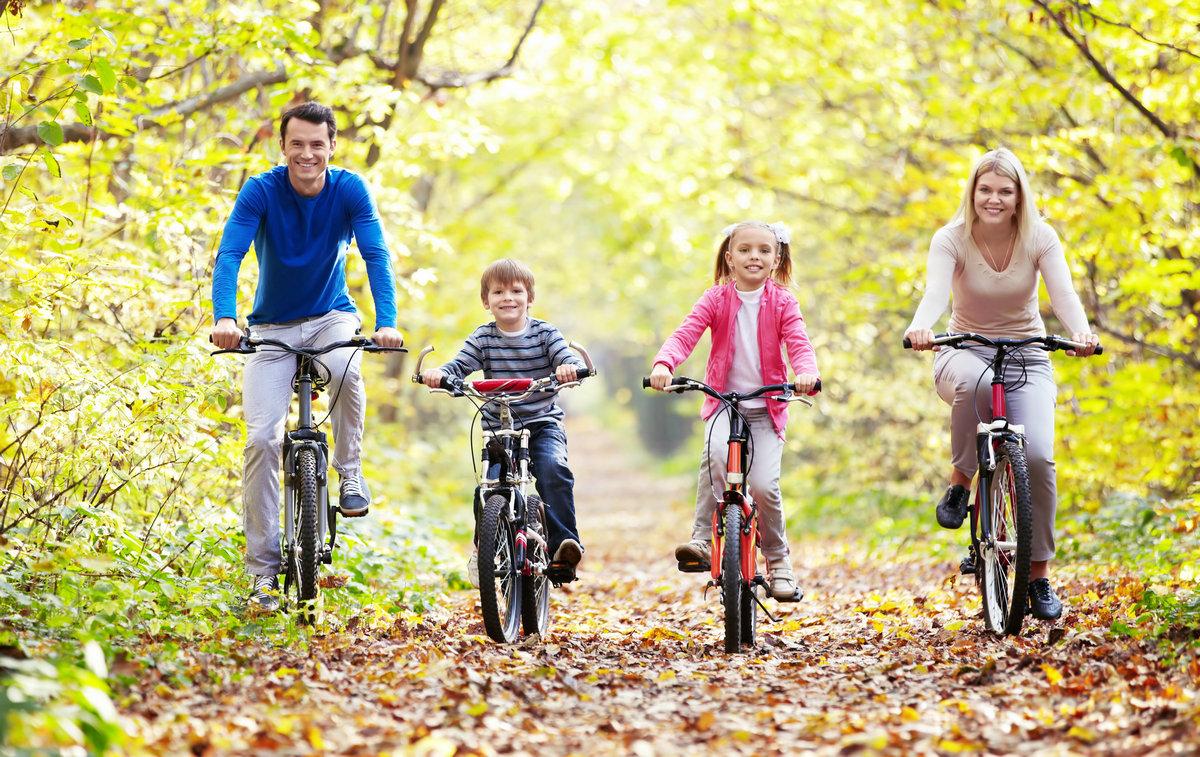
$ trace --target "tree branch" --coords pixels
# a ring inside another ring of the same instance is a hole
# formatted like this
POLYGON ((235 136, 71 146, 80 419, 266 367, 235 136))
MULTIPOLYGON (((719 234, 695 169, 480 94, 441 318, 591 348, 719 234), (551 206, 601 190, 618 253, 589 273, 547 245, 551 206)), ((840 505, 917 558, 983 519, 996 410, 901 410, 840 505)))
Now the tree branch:
POLYGON ((420 76, 414 74, 414 78, 432 90, 447 88, 460 88, 479 83, 488 82, 508 76, 512 73, 523 45, 531 33, 536 24, 537 17, 544 4, 544 0, 538 0, 521 35, 506 62, 496 69, 469 74, 453 73, 447 73, 436 79, 420 76))
POLYGON ((1200 55, 1185 48, 1179 47, 1171 43, 1158 41, 1149 37, 1141 31, 1130 24, 1111 20, 1098 14, 1089 6, 1080 3, 1076 0, 1074 4, 1077 10, 1086 14, 1098 21, 1109 25, 1127 29, 1143 40, 1151 44, 1169 49, 1184 55, 1200 60, 1200 55))
POLYGON ((861 208, 854 208, 840 205, 794 191, 786 188, 770 185, 749 174, 735 174, 730 178, 753 187, 766 189, 780 196, 799 202, 815 205, 819 207, 837 212, 855 216, 894 217, 898 216, 899 212, 891 209, 868 206, 861 208))
MULTIPOLYGON (((1088 47, 1085 40, 1078 36, 1069 28, 1061 14, 1051 9, 1047 0, 1034 0, 1035 3, 1049 14, 1064 36, 1071 41, 1098 74, 1115 89, 1159 131, 1170 140, 1177 140, 1178 131, 1164 121, 1141 102, 1136 96, 1120 83, 1104 64, 1095 57, 1088 47)), ((1188 154, 1187 158, 1195 175, 1200 177, 1200 165, 1188 154)))

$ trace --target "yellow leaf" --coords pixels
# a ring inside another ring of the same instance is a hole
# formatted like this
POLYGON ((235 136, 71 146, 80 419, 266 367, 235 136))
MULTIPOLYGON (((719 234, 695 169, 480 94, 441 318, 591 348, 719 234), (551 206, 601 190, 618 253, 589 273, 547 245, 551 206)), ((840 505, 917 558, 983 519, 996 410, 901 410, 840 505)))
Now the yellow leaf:
POLYGON ((316 750, 323 750, 325 747, 322 735, 315 725, 310 724, 307 731, 307 739, 310 745, 316 750))
POLYGON ((656 626, 643 633, 643 638, 654 641, 671 640, 681 640, 685 639, 685 635, 678 631, 660 626, 656 626))
POLYGON ((1059 685, 1063 680, 1063 675, 1058 669, 1048 664, 1042 664, 1041 667, 1045 674, 1049 683, 1053 686, 1059 685))
POLYGON ((1068 732, 1068 736, 1089 744, 1095 741, 1097 737, 1091 730, 1081 726, 1076 725, 1071 727, 1068 732))
POLYGON ((484 701, 480 701, 466 708, 466 713, 474 717, 480 717, 488 711, 488 704, 484 701))
POLYGON ((700 731, 707 731, 712 727, 716 719, 714 714, 711 711, 702 713, 696 721, 695 728, 700 731))
POLYGON ((914 722, 920 719, 920 714, 913 708, 909 706, 904 706, 901 711, 901 718, 906 721, 914 722))
POLYGON ((296 717, 291 715, 282 715, 277 718, 275 725, 275 731, 285 736, 289 736, 294 731, 296 724, 296 717))
POLYGON ((673 680, 677 677, 673 670, 667 669, 662 672, 657 678, 658 683, 665 682, 673 680))
POLYGON ((963 620, 959 619, 948 623, 944 626, 947 631, 955 631, 959 630, 964 627, 965 623, 963 620))

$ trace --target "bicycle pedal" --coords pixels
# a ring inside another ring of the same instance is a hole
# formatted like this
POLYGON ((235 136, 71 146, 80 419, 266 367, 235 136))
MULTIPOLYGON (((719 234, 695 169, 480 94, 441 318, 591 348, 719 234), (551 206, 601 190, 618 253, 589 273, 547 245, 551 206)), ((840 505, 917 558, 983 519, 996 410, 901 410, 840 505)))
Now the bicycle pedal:
POLYGON ((705 563, 692 561, 679 561, 677 566, 679 571, 686 573, 708 573, 712 570, 709 563, 705 563))
POLYGON ((964 558, 960 563, 959 567, 961 575, 975 575, 977 572, 977 568, 973 559, 969 558, 964 558))
POLYGON ((560 567, 552 565, 545 570, 544 574, 549 581, 556 587, 560 587, 568 583, 574 582, 578 579, 575 569, 570 567, 560 567))
POLYGON ((775 598, 777 602, 784 603, 795 603, 799 602, 803 599, 804 595, 803 591, 798 587, 792 596, 784 598, 775 598))

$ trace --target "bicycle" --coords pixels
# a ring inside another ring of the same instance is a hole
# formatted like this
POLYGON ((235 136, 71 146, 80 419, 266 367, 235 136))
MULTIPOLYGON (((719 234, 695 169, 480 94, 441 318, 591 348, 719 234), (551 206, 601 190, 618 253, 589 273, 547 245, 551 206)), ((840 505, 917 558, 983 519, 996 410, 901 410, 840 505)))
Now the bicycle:
POLYGON ((315 606, 319 587, 318 574, 320 564, 331 564, 337 536, 337 508, 330 504, 327 484, 329 460, 327 437, 313 420, 312 404, 333 377, 321 374, 320 356, 337 349, 354 348, 369 352, 408 352, 405 348, 378 347, 368 338, 359 336, 319 348, 297 348, 277 340, 254 337, 248 334, 241 338, 238 348, 212 351, 211 355, 256 353, 260 347, 271 347, 296 355, 297 366, 292 388, 299 401, 296 428, 285 431, 282 453, 284 484, 281 574, 285 575, 282 592, 285 599, 295 590, 295 605, 305 625, 315 622, 315 606))
MULTIPOLYGON (((555 392, 578 385, 582 379, 597 375, 590 357, 582 346, 572 342, 568 346, 580 354, 586 366, 573 381, 560 383, 553 375, 538 379, 512 378, 468 381, 444 375, 439 388, 430 390, 470 399, 481 413, 486 404, 497 405, 500 425, 496 430, 484 429, 473 509, 475 513, 481 614, 488 637, 499 643, 513 643, 522 627, 527 637, 535 633, 543 637, 549 626, 549 585, 559 587, 576 579, 574 568, 554 566, 550 559, 544 504, 532 490, 534 479, 530 472, 529 429, 515 427, 511 406, 539 392, 555 392)), ((412 381, 421 384, 422 363, 434 347, 428 346, 420 351, 412 381)))
MULTIPOLYGON (((711 555, 721 560, 710 559, 709 563, 679 563, 682 572, 697 573, 709 572, 711 577, 705 588, 719 588, 724 609, 724 643, 726 652, 737 652, 743 644, 752 647, 756 644, 757 608, 774 622, 774 618, 759 598, 756 589, 761 586, 769 596, 769 586, 758 569, 757 538, 758 510, 745 488, 753 458, 748 424, 738 409, 740 403, 775 392, 783 393, 767 397, 769 401, 813 403, 807 397, 795 395, 796 385, 789 383, 763 386, 753 391, 721 393, 703 382, 681 376, 673 378, 664 391, 700 391, 722 403, 717 412, 730 412, 730 424, 726 470, 726 488, 713 513, 711 555), (725 538, 727 534, 738 534, 738 538, 725 538)), ((775 600, 781 602, 799 602, 803 595, 798 587, 792 597, 775 600)), ((651 388, 650 378, 643 377, 643 388, 651 388)), ((821 391, 821 383, 818 379, 813 392, 821 391)))
MULTIPOLYGON (((969 343, 996 348, 990 367, 992 421, 978 423, 976 440, 978 467, 974 482, 976 493, 974 507, 970 508, 970 544, 962 572, 973 574, 981 592, 985 626, 996 635, 1019 635, 1027 609, 1032 544, 1033 512, 1029 474, 1025 454, 1024 425, 1009 423, 1003 368, 1022 348, 1035 347, 1050 352, 1062 349, 1084 349, 1085 345, 1055 335, 1014 339, 992 339, 975 333, 944 333, 934 335, 933 344, 962 349, 969 343)), ((906 337, 903 341, 905 349, 912 349, 911 341, 906 337)), ((1103 354, 1102 346, 1097 346, 1093 354, 1103 354)))

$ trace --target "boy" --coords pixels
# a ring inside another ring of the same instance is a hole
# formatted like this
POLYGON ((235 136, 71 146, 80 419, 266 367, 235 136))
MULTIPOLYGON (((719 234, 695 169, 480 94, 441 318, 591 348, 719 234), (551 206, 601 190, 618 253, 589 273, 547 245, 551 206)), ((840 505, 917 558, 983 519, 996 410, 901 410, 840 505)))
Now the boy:
MULTIPOLYGON (((562 382, 573 381, 585 365, 571 352, 559 329, 544 321, 529 317, 528 310, 534 299, 534 278, 530 269, 519 261, 504 258, 489 265, 482 274, 480 292, 482 303, 496 320, 479 327, 470 335, 455 358, 438 369, 423 371, 422 382, 436 389, 445 375, 462 379, 473 372, 482 370, 486 378, 540 378, 553 374, 562 382)), ((536 488, 546 507, 550 554, 553 562, 575 569, 584 551, 577 531, 573 495, 574 480, 567 461, 567 442, 562 423, 563 412, 553 394, 536 394, 512 406, 515 419, 521 426, 530 430, 530 462, 536 481, 536 488)), ((479 587, 477 548, 468 562, 468 577, 473 586, 479 587)), ((499 420, 494 410, 488 405, 484 410, 484 422, 488 428, 498 428, 499 420)))

